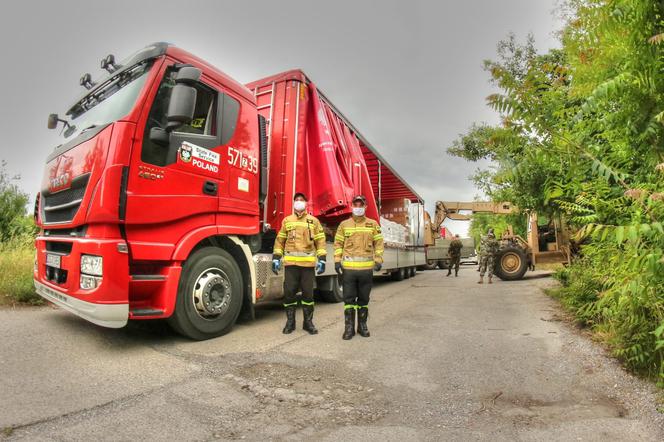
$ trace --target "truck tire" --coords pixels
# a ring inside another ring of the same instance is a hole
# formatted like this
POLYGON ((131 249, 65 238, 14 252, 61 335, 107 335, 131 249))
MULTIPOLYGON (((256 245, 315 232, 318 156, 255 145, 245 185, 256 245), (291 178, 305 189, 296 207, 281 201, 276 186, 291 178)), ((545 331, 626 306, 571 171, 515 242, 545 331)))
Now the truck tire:
POLYGON ((509 281, 522 279, 528 268, 526 253, 520 248, 516 246, 507 246, 500 250, 495 261, 494 273, 502 280, 509 281))
POLYGON ((437 266, 437 261, 435 260, 427 260, 426 264, 422 267, 426 270, 435 270, 437 266))
POLYGON ((410 270, 410 275, 411 277, 415 277, 417 272, 417 271, 416 267, 411 267, 410 270))
POLYGON ((448 264, 446 260, 439 260, 438 263, 439 268, 444 270, 448 268, 448 264))
POLYGON ((344 301, 343 294, 342 276, 336 275, 327 277, 331 279, 331 290, 326 290, 316 289, 316 294, 322 301, 330 303, 338 303, 344 301))
POLYGON ((404 268, 400 269, 404 272, 404 279, 409 279, 411 276, 410 268, 404 268))
POLYGON ((402 281, 405 277, 405 273, 403 268, 399 268, 391 273, 391 276, 394 281, 402 281))
POLYGON ((186 261, 183 267, 178 287, 174 313, 168 320, 169 325, 178 333, 195 340, 204 340, 220 336, 230 331, 239 316, 243 300, 243 283, 239 266, 228 252, 222 249, 214 247, 204 247, 193 253, 186 261))

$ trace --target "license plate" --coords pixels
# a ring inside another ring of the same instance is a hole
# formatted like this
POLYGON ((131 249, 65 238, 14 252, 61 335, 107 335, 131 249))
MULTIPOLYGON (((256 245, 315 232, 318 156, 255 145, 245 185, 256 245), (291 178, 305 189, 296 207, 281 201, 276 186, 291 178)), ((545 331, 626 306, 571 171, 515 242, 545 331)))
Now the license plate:
POLYGON ((61 266, 61 257, 60 255, 50 254, 46 254, 46 264, 51 267, 58 268, 62 267, 61 266))

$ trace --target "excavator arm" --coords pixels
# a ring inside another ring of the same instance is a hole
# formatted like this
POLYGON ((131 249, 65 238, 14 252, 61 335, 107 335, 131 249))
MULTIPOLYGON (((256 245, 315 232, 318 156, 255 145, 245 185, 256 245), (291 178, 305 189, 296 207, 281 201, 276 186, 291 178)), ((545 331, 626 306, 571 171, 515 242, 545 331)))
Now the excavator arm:
POLYGON ((469 220, 471 215, 465 215, 458 213, 461 211, 470 211, 474 213, 512 214, 518 210, 510 202, 501 202, 497 203, 493 202, 464 202, 438 201, 436 204, 436 220, 440 216, 443 220, 446 218, 462 220, 469 220))

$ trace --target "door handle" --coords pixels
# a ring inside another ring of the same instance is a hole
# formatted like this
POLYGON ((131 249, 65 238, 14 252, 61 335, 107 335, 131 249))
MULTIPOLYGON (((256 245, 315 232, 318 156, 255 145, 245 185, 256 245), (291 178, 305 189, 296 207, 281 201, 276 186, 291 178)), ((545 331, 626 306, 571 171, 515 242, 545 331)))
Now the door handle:
POLYGON ((212 181, 206 181, 204 184, 203 189, 203 193, 207 194, 208 195, 216 196, 217 194, 218 188, 217 183, 216 183, 212 181))

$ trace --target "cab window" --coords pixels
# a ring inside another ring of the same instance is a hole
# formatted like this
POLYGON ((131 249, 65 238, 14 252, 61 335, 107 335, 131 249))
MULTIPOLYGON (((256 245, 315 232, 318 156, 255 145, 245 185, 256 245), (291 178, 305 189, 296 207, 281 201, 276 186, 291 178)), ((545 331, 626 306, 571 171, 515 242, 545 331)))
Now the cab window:
POLYGON ((175 84, 175 78, 176 70, 168 70, 161 83, 149 114, 144 133, 141 158, 143 162, 159 166, 164 166, 174 163, 176 159, 177 150, 183 140, 189 141, 206 148, 211 149, 220 145, 218 134, 219 94, 211 88, 200 82, 194 85, 197 92, 196 103, 192 121, 175 129, 171 134, 171 145, 167 147, 158 145, 150 140, 150 132, 153 127, 160 127, 165 128, 167 124, 167 113, 172 89, 175 84))

